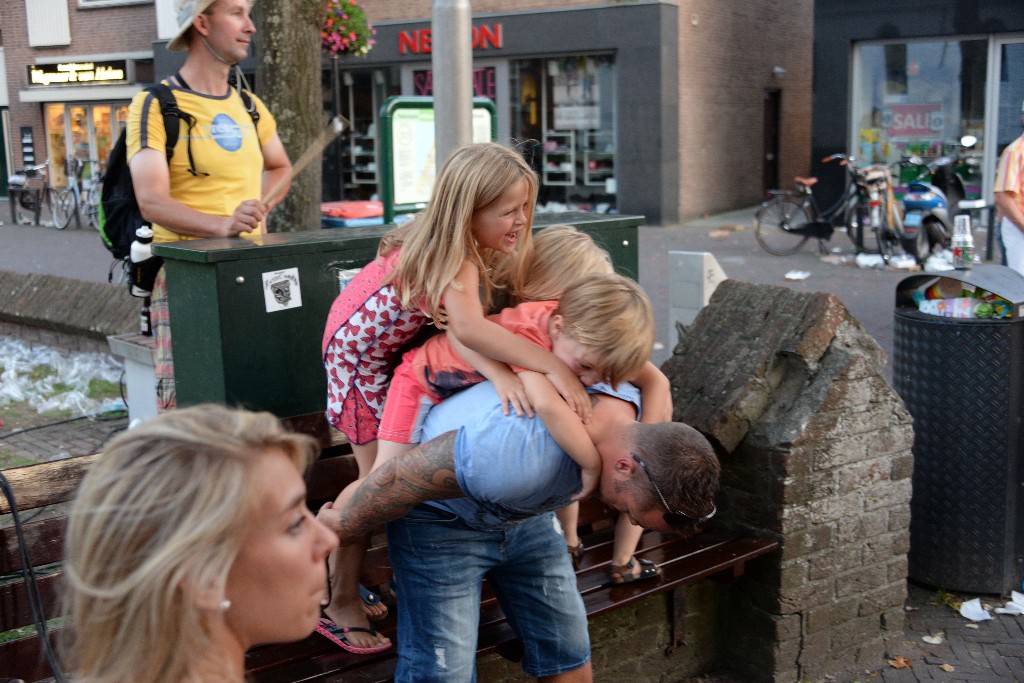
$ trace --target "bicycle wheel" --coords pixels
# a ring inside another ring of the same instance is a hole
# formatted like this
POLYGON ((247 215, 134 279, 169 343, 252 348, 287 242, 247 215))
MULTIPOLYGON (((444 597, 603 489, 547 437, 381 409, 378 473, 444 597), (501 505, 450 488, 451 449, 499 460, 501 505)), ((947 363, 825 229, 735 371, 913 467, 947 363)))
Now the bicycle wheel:
POLYGON ((807 235, 791 232, 794 228, 812 221, 807 206, 789 197, 776 197, 761 206, 755 215, 755 239, 764 250, 773 255, 786 256, 796 252, 810 239, 807 235))
POLYGON ((65 229, 70 223, 76 209, 76 198, 71 188, 66 188, 59 190, 52 188, 47 188, 47 200, 51 213, 52 222, 54 227, 59 230, 65 229))

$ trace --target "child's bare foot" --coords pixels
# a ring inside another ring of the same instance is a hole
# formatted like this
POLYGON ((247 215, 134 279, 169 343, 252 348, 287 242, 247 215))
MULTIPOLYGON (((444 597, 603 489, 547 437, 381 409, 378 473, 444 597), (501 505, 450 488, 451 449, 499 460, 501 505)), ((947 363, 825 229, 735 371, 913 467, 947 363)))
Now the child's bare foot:
POLYGON ((341 627, 358 627, 369 631, 351 631, 345 634, 347 642, 356 648, 374 648, 390 644, 390 639, 372 629, 363 608, 363 601, 358 597, 343 600, 340 596, 335 596, 335 601, 324 610, 325 615, 341 627))
POLYGON ((388 607, 382 600, 380 595, 371 591, 360 583, 359 588, 360 598, 362 603, 361 608, 365 615, 370 619, 380 619, 387 615, 388 611, 388 607))

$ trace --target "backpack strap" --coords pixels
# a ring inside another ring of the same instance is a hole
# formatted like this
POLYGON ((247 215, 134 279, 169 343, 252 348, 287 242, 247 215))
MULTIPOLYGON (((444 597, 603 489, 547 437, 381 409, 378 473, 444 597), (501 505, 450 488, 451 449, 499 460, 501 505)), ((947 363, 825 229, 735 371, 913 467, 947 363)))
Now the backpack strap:
MULTIPOLYGON (((190 114, 179 109, 172 90, 167 84, 161 82, 145 89, 158 99, 165 126, 166 138, 166 156, 169 163, 173 155, 173 149, 179 137, 180 121, 186 120, 190 133, 195 123, 195 118, 190 114)), ((208 176, 209 173, 197 171, 191 148, 191 135, 187 140, 187 151, 189 162, 188 171, 194 176, 208 176)), ((175 75, 181 86, 188 87, 179 74, 175 75)))
POLYGON ((258 128, 258 122, 260 118, 260 114, 256 107, 251 95, 248 90, 238 88, 238 91, 244 106, 247 112, 250 116, 253 122, 254 128, 258 128))
POLYGON ((179 122, 182 115, 177 106, 176 100, 171 89, 167 84, 161 82, 144 89, 158 100, 164 124, 166 137, 165 146, 165 151, 167 162, 171 160, 175 146, 179 136, 179 122))

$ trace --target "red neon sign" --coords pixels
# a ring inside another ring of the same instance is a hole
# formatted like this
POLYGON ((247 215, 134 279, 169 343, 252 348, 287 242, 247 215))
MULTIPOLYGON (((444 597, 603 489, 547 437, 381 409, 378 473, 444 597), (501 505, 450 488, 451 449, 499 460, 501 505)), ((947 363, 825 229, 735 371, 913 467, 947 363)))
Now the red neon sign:
MULTIPOLYGON (((430 28, 408 31, 401 31, 398 36, 399 54, 428 54, 432 52, 432 32, 430 28)), ((497 49, 503 47, 502 24, 498 23, 491 26, 473 26, 472 31, 472 49, 477 50, 497 49)))

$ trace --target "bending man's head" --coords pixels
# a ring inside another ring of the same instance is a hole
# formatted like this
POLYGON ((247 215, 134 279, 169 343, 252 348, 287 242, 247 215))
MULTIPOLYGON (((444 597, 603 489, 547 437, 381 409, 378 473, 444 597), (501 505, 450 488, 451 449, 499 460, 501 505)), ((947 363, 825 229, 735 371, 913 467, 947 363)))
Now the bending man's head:
POLYGON ((705 437, 688 425, 674 422, 651 424, 632 423, 626 436, 628 451, 605 460, 605 470, 602 476, 601 495, 606 502, 622 512, 627 512, 635 523, 647 528, 665 532, 692 533, 700 523, 711 518, 716 511, 715 498, 719 488, 720 465, 712 447, 705 437))

